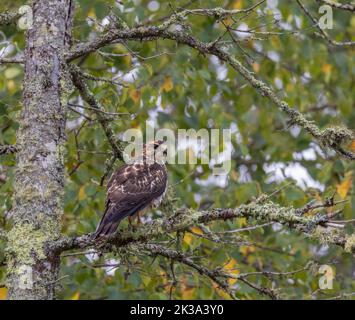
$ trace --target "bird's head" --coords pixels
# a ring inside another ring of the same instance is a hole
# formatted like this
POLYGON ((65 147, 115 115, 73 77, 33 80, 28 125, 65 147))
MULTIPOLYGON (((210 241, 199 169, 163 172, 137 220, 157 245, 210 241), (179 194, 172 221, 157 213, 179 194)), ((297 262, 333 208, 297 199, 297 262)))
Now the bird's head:
POLYGON ((155 162, 164 163, 166 159, 167 153, 167 146, 165 142, 161 140, 155 140, 147 143, 143 145, 143 156, 145 159, 149 159, 150 161, 155 162))

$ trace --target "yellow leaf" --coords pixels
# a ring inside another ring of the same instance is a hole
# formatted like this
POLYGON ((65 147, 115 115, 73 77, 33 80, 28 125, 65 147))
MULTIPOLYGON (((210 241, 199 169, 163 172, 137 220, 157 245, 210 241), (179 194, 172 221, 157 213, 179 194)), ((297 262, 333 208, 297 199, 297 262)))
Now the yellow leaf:
POLYGON ((89 12, 88 13, 88 17, 95 19, 96 18, 96 14, 94 8, 91 8, 89 12))
POLYGON ((255 255, 248 255, 246 259, 248 265, 254 265, 256 262, 257 261, 255 255))
POLYGON ((126 66, 129 66, 127 67, 131 66, 132 60, 132 59, 131 55, 125 55, 124 57, 123 55, 123 60, 126 66))
POLYGON ((218 287, 218 285, 213 282, 212 285, 214 289, 221 298, 225 300, 231 300, 231 298, 228 293, 227 293, 222 289, 218 287))
POLYGON ((237 219, 238 223, 239 223, 240 227, 244 227, 248 225, 248 223, 247 219, 243 217, 244 218, 241 218, 237 219))
POLYGON ((201 235, 203 234, 203 232, 200 228, 196 227, 192 227, 191 230, 193 233, 201 235))
POLYGON ((7 292, 7 288, 0 288, 0 300, 6 300, 7 292))
POLYGON ((147 287, 151 281, 152 280, 151 277, 149 277, 142 275, 141 278, 144 285, 145 286, 147 287))
POLYGON ((293 90, 293 85, 290 83, 289 82, 286 86, 286 91, 290 92, 291 91, 293 90))
POLYGON ((167 273, 163 271, 159 271, 158 273, 163 284, 166 285, 168 282, 167 277, 168 277, 167 273))
POLYGON ((140 95, 141 97, 140 91, 135 89, 131 88, 128 93, 130 98, 136 103, 138 103, 140 100, 140 95))
POLYGON ((169 60, 168 55, 163 55, 159 60, 159 68, 161 68, 167 64, 168 62, 169 64, 169 60))
POLYGON ((343 180, 340 184, 337 185, 337 192, 341 199, 345 199, 351 187, 352 183, 352 170, 345 175, 345 176, 343 180))
POLYGON ((253 70, 255 73, 258 73, 260 69, 260 64, 256 62, 255 62, 252 64, 253 70))
POLYGON ((71 298, 71 300, 79 300, 80 298, 80 292, 78 292, 74 293, 74 294, 71 298))
POLYGON ((113 52, 116 53, 120 54, 122 53, 126 53, 127 51, 127 49, 121 44, 119 43, 112 46, 112 48, 113 52))
MULTIPOLYGON (((228 263, 224 266, 224 269, 230 274, 234 275, 238 275, 239 274, 239 270, 236 269, 237 262, 234 258, 230 259, 228 263)), ((229 278, 228 281, 229 284, 232 285, 236 283, 237 281, 237 279, 229 278)))
POLYGON ((183 240, 186 244, 190 245, 191 242, 193 237, 192 236, 190 233, 185 233, 183 240))
POLYGON ((150 76, 152 76, 154 72, 152 65, 148 64, 145 64, 145 66, 148 71, 150 76))
MULTIPOLYGON (((114 280, 113 276, 109 275, 108 274, 105 278, 105 283, 109 285, 110 285, 114 283, 114 280)), ((97 276, 101 276, 99 272, 95 274, 97 274, 97 276)))
POLYGON ((227 17, 227 18, 223 20, 223 25, 221 27, 224 25, 227 26, 231 26, 234 22, 231 17, 227 17))
POLYGON ((231 173, 231 177, 233 181, 237 181, 238 177, 238 174, 236 170, 232 170, 231 173))
POLYGON ((79 192, 78 196, 79 200, 84 200, 86 196, 85 191, 85 187, 83 186, 81 186, 79 190, 79 192))
POLYGON ((168 77, 165 78, 164 82, 161 87, 161 91, 162 90, 166 92, 168 92, 172 90, 174 86, 172 79, 169 75, 168 77))
POLYGON ((323 64, 322 69, 322 70, 325 74, 329 74, 330 73, 332 69, 332 65, 325 63, 327 64, 323 64))
POLYGON ((350 145, 349 147, 351 151, 355 151, 355 140, 353 140, 350 145))
POLYGON ((322 66, 322 70, 325 75, 325 81, 328 82, 329 82, 331 74, 332 67, 333 66, 329 64, 325 64, 322 66))
POLYGON ((13 67, 15 68, 7 68, 4 73, 5 77, 8 79, 12 79, 19 75, 21 72, 21 70, 17 68, 13 67))
POLYGON ((250 245, 248 246, 240 246, 239 251, 244 255, 242 256, 247 256, 251 253, 255 251, 255 247, 250 245))
POLYGON ((235 9, 241 9, 242 7, 242 0, 235 0, 232 5, 232 8, 235 9))
POLYGON ((194 288, 189 287, 185 287, 182 292, 182 299, 185 300, 192 300, 194 296, 194 288))
POLYGON ((13 92, 14 91, 16 86, 14 80, 8 80, 7 82, 6 80, 7 89, 11 92, 13 92))

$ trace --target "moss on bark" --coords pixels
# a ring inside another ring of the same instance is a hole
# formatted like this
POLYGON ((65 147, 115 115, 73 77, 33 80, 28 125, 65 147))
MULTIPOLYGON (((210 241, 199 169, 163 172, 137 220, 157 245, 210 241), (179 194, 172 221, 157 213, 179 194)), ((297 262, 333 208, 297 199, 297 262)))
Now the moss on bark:
POLYGON ((59 239, 60 235, 60 219, 63 211, 62 206, 64 190, 64 155, 66 112, 66 106, 71 90, 71 86, 63 53, 68 49, 68 32, 67 27, 71 25, 68 21, 72 7, 72 0, 40 0, 32 3, 33 15, 33 27, 28 30, 26 35, 24 92, 23 97, 23 108, 18 120, 20 125, 17 135, 17 166, 15 172, 15 181, 13 203, 13 208, 11 214, 13 226, 9 232, 6 253, 8 298, 13 299, 55 299, 55 284, 57 280, 59 269, 59 256, 47 249, 47 242, 59 239))

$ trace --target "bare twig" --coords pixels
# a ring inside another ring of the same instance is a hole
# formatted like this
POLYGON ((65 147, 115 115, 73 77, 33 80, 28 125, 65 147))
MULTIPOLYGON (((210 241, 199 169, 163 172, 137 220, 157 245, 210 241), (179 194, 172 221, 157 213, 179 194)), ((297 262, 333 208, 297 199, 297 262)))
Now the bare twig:
POLYGON ((140 249, 148 251, 152 255, 160 255, 175 261, 185 264, 199 272, 200 274, 209 278, 213 281, 222 289, 228 294, 229 294, 232 299, 236 299, 232 291, 227 282, 222 279, 220 279, 222 274, 224 275, 224 272, 220 270, 211 270, 204 266, 200 264, 195 262, 189 257, 184 254, 184 253, 154 244, 142 244, 137 247, 140 249))
POLYGON ((18 150, 16 146, 14 145, 0 145, 0 155, 16 153, 18 150))
POLYGON ((19 12, 5 11, 7 12, 0 13, 0 26, 12 24, 11 23, 17 22, 15 21, 21 17, 21 15, 19 12))
POLYGON ((22 56, 16 56, 14 57, 0 57, 0 64, 22 64, 24 63, 23 58, 22 56))
POLYGON ((98 102, 93 94, 92 94, 84 80, 80 68, 74 65, 70 65, 70 69, 74 85, 76 86, 80 93, 84 101, 86 101, 90 107, 94 110, 99 121, 113 150, 115 157, 123 161, 123 144, 116 138, 107 118, 105 114, 101 112, 103 109, 98 102))
POLYGON ((304 12, 310 19, 314 24, 316 26, 320 33, 318 34, 317 32, 317 35, 321 36, 324 39, 331 45, 340 47, 353 46, 355 45, 355 41, 338 42, 331 39, 327 33, 319 26, 319 22, 317 20, 311 13, 303 4, 300 0, 296 0, 298 4, 304 12))
POLYGON ((351 12, 355 12, 355 6, 354 4, 346 3, 340 3, 335 1, 329 0, 315 0, 319 3, 321 3, 329 5, 333 7, 333 8, 350 11, 351 12))
MULTIPOLYGON (((348 252, 355 252, 355 243, 354 239, 355 235, 348 235, 333 228, 327 227, 326 224, 329 220, 327 214, 308 217, 300 216, 296 208, 288 207, 282 207, 268 200, 262 201, 257 199, 253 202, 234 209, 213 209, 209 211, 195 211, 191 209, 180 209, 176 211, 176 214, 168 218, 157 219, 150 223, 143 226, 134 232, 120 232, 106 240, 107 248, 124 246, 131 243, 139 243, 146 242, 151 239, 167 235, 174 232, 185 231, 191 227, 217 220, 226 220, 243 217, 248 218, 252 218, 258 222, 266 221, 271 222, 278 222, 293 229, 303 233, 317 241, 322 243, 333 244, 341 247, 348 252)), ((53 250, 62 251, 91 247, 96 245, 89 235, 86 235, 78 237, 61 239, 51 244, 53 250)))
POLYGON ((263 82, 255 77, 240 61, 233 57, 223 48, 217 45, 213 42, 209 43, 202 42, 182 30, 178 31, 171 31, 169 28, 172 24, 177 23, 187 14, 185 10, 173 15, 159 26, 152 26, 112 31, 91 42, 77 46, 68 56, 68 60, 72 60, 82 55, 96 50, 99 48, 118 40, 153 40, 159 38, 170 39, 182 44, 188 45, 203 54, 211 54, 228 64, 234 69, 250 84, 264 96, 270 99, 278 108, 289 116, 290 120, 290 125, 297 125, 305 130, 318 141, 320 145, 334 150, 341 156, 350 160, 355 160, 355 154, 342 148, 343 144, 353 139, 354 135, 352 131, 346 128, 340 127, 330 127, 322 130, 315 125, 313 121, 308 120, 302 113, 290 107, 286 101, 281 100, 273 90, 263 82))

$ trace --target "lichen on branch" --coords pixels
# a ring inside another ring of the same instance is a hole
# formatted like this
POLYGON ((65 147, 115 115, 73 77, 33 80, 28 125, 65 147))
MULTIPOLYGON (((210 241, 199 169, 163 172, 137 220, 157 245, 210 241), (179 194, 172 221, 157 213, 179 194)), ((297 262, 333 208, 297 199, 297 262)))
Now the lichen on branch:
MULTIPOLYGON (((169 233, 183 232, 194 226, 202 224, 207 224, 213 221, 223 221, 238 218, 245 218, 252 219, 257 222, 263 222, 267 221, 276 222, 302 233, 307 236, 321 243, 333 244, 341 247, 348 252, 355 252, 355 246, 351 239, 353 239, 353 235, 348 235, 336 228, 326 225, 329 220, 327 215, 306 216, 300 215, 300 208, 284 207, 267 199, 267 197, 262 197, 250 203, 242 205, 234 209, 212 209, 208 211, 200 211, 189 208, 181 208, 176 210, 174 214, 169 217, 157 219, 152 222, 146 224, 133 232, 126 230, 119 231, 115 236, 108 238, 104 244, 93 241, 89 235, 85 235, 77 237, 61 239, 51 244, 51 249, 60 252, 75 249, 99 246, 100 250, 106 250, 110 251, 113 247, 121 247, 131 243, 145 243, 152 240, 156 240, 164 236, 169 233)), ((323 207, 329 207, 329 204, 324 203, 323 207)))
POLYGON ((254 88, 263 96, 271 100, 282 112, 286 113, 289 118, 290 125, 296 125, 302 128, 308 133, 323 147, 331 149, 341 156, 349 160, 355 160, 355 154, 350 151, 344 150, 344 144, 350 140, 355 139, 354 133, 350 130, 344 127, 331 127, 320 129, 313 121, 309 120, 299 111, 292 107, 285 101, 279 98, 272 88, 262 81, 256 78, 253 73, 246 68, 241 62, 216 41, 207 43, 199 40, 184 30, 171 30, 171 26, 175 24, 179 25, 184 18, 193 11, 184 10, 173 14, 161 24, 156 26, 140 26, 135 28, 111 29, 106 33, 93 40, 86 43, 81 43, 75 46, 67 56, 67 61, 71 61, 85 54, 87 54, 105 46, 121 40, 150 41, 158 39, 168 39, 188 46, 196 50, 204 55, 208 54, 213 55, 229 65, 235 70, 254 88))

